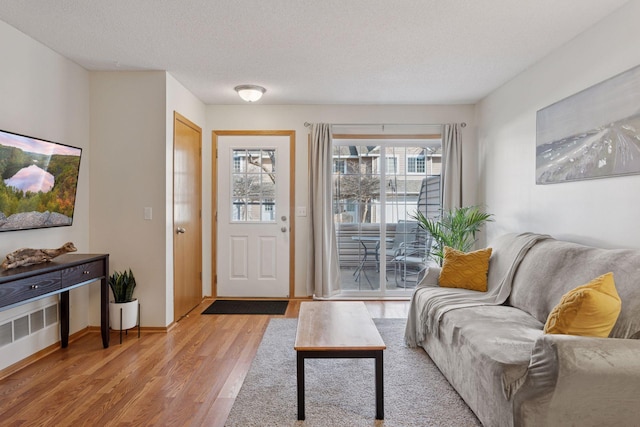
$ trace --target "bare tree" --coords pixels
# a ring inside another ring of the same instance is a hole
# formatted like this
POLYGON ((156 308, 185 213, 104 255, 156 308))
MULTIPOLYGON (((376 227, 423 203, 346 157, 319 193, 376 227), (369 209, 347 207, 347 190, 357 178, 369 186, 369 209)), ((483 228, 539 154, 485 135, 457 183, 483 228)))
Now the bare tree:
POLYGON ((260 160, 262 159, 257 156, 247 156, 247 162, 252 165, 260 168, 270 177, 271 181, 275 184, 275 175, 276 165, 275 150, 263 150, 262 153, 266 153, 270 160, 270 164, 260 160))
POLYGON ((339 203, 354 202, 358 204, 359 222, 366 223, 371 223, 371 213, 370 206, 372 201, 379 198, 380 190, 380 177, 372 172, 371 158, 360 158, 360 162, 356 159, 347 159, 347 174, 340 173, 334 176, 335 194, 335 198, 339 203))

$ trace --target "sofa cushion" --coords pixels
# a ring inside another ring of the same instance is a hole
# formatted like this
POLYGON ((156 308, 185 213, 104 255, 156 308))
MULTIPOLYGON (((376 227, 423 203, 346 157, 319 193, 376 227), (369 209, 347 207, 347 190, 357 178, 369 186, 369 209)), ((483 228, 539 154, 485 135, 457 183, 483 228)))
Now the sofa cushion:
POLYGON ((470 358, 464 362, 469 366, 473 366, 473 381, 480 381, 484 383, 483 387, 474 386, 468 392, 489 386, 494 383, 500 388, 493 391, 501 396, 480 396, 481 399, 496 399, 500 398, 509 400, 521 384, 528 368, 534 343, 543 333, 543 324, 521 310, 506 306, 475 306, 449 311, 443 317, 440 327, 440 341, 451 348, 451 354, 470 358))
POLYGON ((621 302, 615 287, 613 273, 608 273, 594 279, 588 283, 573 289, 564 295, 558 305, 553 309, 548 318, 544 328, 544 333, 576 335, 583 336, 608 337, 619 315, 621 307, 621 302))
POLYGON ((537 242, 529 251, 518 267, 507 303, 525 311, 544 324, 552 310, 558 303, 564 294, 572 289, 608 272, 613 272, 615 279, 615 286, 622 302, 620 314, 609 336, 616 338, 640 338, 640 250, 622 249, 600 249, 552 239, 537 242))
POLYGON ((439 279, 440 287, 461 288, 483 292, 487 292, 487 275, 492 248, 488 248, 466 253, 449 247, 445 247, 443 264, 439 279))

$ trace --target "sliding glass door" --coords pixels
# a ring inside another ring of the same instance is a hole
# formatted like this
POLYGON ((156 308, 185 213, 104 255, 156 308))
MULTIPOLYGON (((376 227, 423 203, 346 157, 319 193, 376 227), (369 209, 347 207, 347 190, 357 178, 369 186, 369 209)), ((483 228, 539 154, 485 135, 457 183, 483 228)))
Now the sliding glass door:
POLYGON ((440 185, 441 143, 439 138, 401 138, 361 137, 333 138, 333 176, 334 180, 333 203, 341 276, 341 290, 343 295, 374 296, 403 296, 411 293, 430 261, 428 256, 431 240, 415 221, 416 212, 420 211, 430 217, 438 216, 440 208, 440 185))

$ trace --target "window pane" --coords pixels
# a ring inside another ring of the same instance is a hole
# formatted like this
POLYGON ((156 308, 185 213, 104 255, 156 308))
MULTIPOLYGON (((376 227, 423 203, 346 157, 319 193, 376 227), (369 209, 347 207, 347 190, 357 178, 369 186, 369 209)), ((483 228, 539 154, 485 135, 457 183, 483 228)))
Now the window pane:
POLYGON ((431 217, 437 216, 439 209, 441 149, 438 142, 425 140, 420 141, 376 140, 353 140, 359 145, 348 145, 347 141, 334 140, 333 177, 334 183, 333 212, 338 242, 338 252, 343 290, 376 291, 382 286, 386 290, 400 292, 410 292, 415 289, 416 279, 426 263, 426 236, 417 229, 416 212, 420 211, 431 217), (401 239, 405 243, 404 248, 411 244, 411 252, 402 260, 398 259, 401 239), (398 239, 395 239, 396 229, 400 230, 398 239))
POLYGON ((234 155, 233 160, 233 172, 235 173, 239 173, 243 171, 244 158, 240 156, 234 155))
POLYGON ((234 175, 232 183, 232 197, 235 199, 243 199, 246 197, 247 193, 246 181, 244 175, 234 175))
POLYGON ((265 173, 272 174, 270 173, 275 173, 276 169, 275 159, 276 159, 276 150, 263 150, 262 161, 262 167, 265 173))
POLYGON ((276 217, 275 201, 276 189, 276 173, 275 169, 276 159, 276 150, 263 149, 234 149, 232 153, 232 188, 231 197, 232 221, 274 222, 276 217))
POLYGON ((271 199, 264 199, 262 206, 262 222, 274 222, 276 217, 275 202, 271 199))
POLYGON ((342 159, 335 159, 333 163, 333 173, 340 173, 344 174, 347 173, 347 161, 342 159))
POLYGON ((250 173, 260 173, 262 164, 261 159, 261 154, 262 150, 256 150, 247 150, 247 166, 246 170, 250 173))
POLYGON ((234 199, 232 204, 232 208, 231 221, 246 221, 246 208, 243 200, 238 199, 234 199))
POLYGON ((411 173, 415 173, 417 172, 417 168, 416 164, 417 158, 413 157, 409 157, 407 160, 407 172, 411 173))
POLYGON ((397 158, 395 157, 387 157, 387 168, 386 173, 389 174, 396 174, 397 172, 397 158))
POLYGON ((246 160, 247 154, 245 149, 234 149, 232 152, 232 165, 233 163, 232 173, 242 173, 246 171, 246 160))

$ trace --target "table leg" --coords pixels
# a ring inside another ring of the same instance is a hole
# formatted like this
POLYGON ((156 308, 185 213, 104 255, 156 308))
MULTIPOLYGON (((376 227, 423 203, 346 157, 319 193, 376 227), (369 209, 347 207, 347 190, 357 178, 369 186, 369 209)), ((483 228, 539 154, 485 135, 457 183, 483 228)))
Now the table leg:
POLYGON ((376 366, 375 371, 376 393, 376 419, 380 420, 384 420, 384 402, 383 379, 383 351, 381 350, 375 352, 375 362, 376 366))
POLYGON ((361 244, 364 248, 365 251, 363 257, 358 265, 354 271, 353 274, 355 276, 356 280, 358 280, 367 260, 367 252, 366 247, 362 241, 361 244))
MULTIPOLYGON (((364 241, 360 240, 360 244, 362 245, 364 252, 363 257, 358 266, 354 271, 355 279, 359 281, 359 290, 360 288, 360 274, 363 273, 372 290, 373 290, 373 286, 370 281, 364 270, 365 265, 367 261, 368 257, 371 253, 368 248, 364 241)), ((378 264, 377 270, 379 271, 379 263, 377 253, 378 252, 379 242, 376 245, 376 247, 374 255, 378 264)))
POLYGON ((297 351, 297 388, 298 410, 298 420, 305 420, 305 392, 304 369, 304 363, 305 359, 301 352, 297 351))
MULTIPOLYGON (((108 301, 109 297, 109 288, 107 276, 101 280, 101 333, 103 345, 104 349, 109 347, 110 334, 109 333, 109 305, 108 301)), ((106 274, 108 275, 108 261, 105 261, 106 264, 105 267, 106 274)))
POLYGON ((60 322, 61 344, 62 348, 68 348, 69 330, 69 291, 65 291, 60 294, 60 322))

